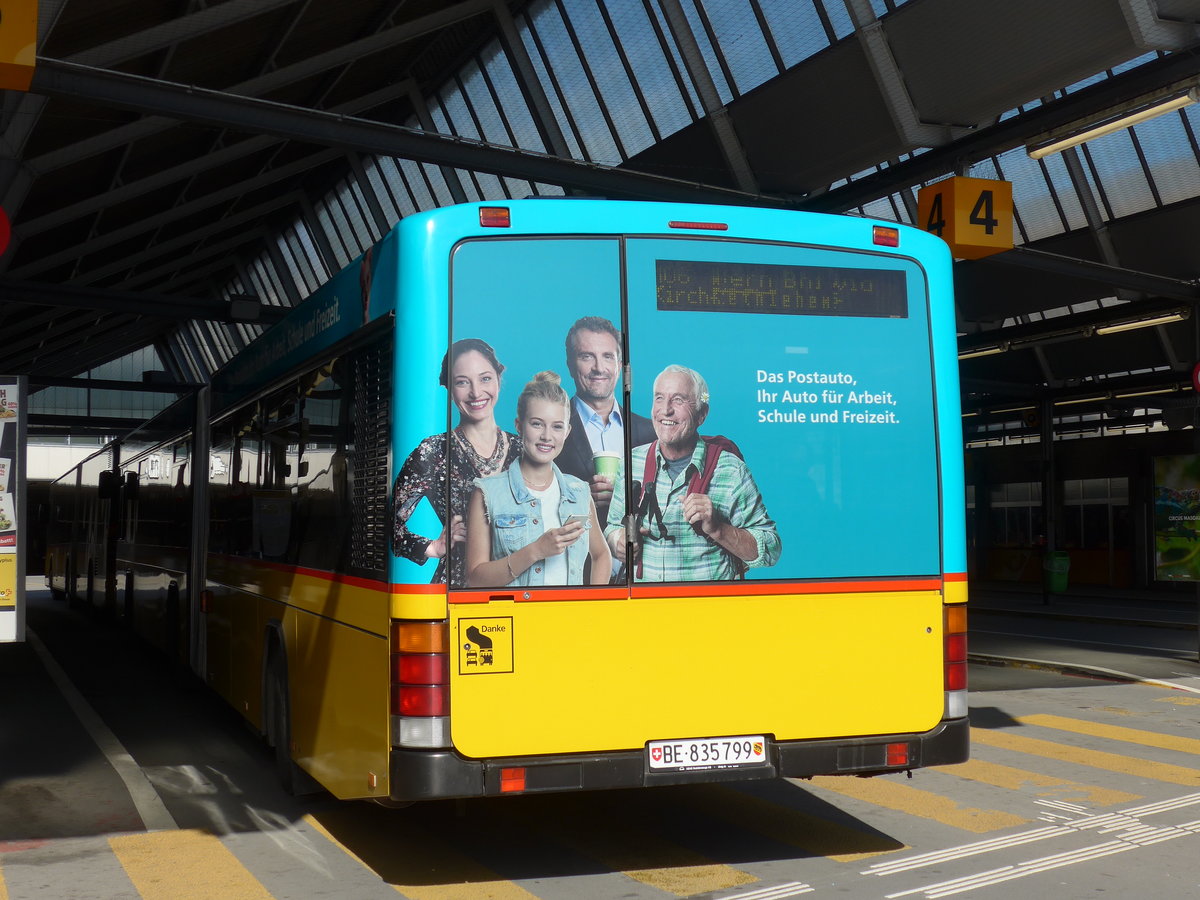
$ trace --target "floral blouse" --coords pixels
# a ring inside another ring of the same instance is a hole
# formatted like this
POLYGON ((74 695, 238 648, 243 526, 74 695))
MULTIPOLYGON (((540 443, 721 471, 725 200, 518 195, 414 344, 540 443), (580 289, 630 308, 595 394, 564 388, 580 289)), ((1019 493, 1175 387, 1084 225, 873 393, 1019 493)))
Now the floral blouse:
MULTIPOLYGON (((392 496, 393 516, 392 553, 423 565, 431 539, 413 533, 407 527, 407 522, 422 499, 427 498, 444 527, 453 515, 466 516, 474 488, 473 479, 495 474, 506 469, 520 454, 520 440, 516 435, 502 431, 503 438, 507 440, 507 449, 496 468, 484 471, 477 461, 480 457, 464 449, 457 436, 449 433, 433 435, 423 440, 405 461, 394 483, 392 496), (447 472, 453 472, 447 491, 447 472), (447 444, 449 448, 449 466, 447 462, 447 444), (449 514, 445 507, 449 498, 449 514)), ((430 583, 448 583, 458 587, 465 586, 465 540, 454 545, 447 556, 440 559, 430 583)))

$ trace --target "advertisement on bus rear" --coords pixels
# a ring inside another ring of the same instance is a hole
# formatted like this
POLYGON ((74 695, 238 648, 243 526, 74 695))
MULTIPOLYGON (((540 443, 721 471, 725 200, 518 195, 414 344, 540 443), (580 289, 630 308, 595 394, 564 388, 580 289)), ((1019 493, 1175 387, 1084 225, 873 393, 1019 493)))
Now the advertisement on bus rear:
POLYGON ((940 498, 927 288, 921 266, 904 258, 780 244, 683 238, 566 237, 463 241, 451 258, 451 341, 435 386, 448 405, 450 430, 394 449, 393 530, 394 581, 439 583, 466 590, 702 582, 823 580, 854 577, 903 578, 940 573, 940 498))

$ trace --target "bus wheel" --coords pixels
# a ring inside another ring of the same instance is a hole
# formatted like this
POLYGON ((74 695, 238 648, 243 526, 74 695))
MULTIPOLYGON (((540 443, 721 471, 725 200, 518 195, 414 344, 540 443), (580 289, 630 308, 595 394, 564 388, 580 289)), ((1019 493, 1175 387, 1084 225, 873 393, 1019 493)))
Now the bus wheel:
POLYGON ((290 721, 286 666, 282 652, 277 650, 270 655, 267 670, 268 687, 267 692, 269 714, 267 725, 267 742, 273 747, 276 773, 282 788, 290 795, 296 795, 296 767, 290 756, 290 721))
POLYGON ((290 752, 290 705, 288 688, 286 658, 277 645, 270 653, 266 671, 267 687, 265 694, 267 705, 265 720, 267 741, 273 747, 276 773, 281 786, 290 796, 299 796, 316 793, 322 790, 320 784, 303 770, 292 760, 290 752))

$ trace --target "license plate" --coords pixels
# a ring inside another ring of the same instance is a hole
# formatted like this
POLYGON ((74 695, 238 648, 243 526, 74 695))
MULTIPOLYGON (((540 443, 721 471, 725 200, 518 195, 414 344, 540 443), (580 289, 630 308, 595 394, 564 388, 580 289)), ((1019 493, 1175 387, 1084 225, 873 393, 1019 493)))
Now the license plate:
POLYGON ((695 770, 760 765, 767 763, 765 738, 759 735, 700 739, 668 740, 651 741, 645 746, 650 769, 695 770))

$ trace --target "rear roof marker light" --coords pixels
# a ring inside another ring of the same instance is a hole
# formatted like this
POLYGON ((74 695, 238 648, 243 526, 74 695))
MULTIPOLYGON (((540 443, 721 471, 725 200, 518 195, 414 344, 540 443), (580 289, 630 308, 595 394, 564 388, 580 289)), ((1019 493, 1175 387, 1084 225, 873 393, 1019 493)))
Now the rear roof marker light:
POLYGON ((506 207, 479 207, 479 219, 481 227, 510 227, 511 223, 510 209, 506 207))
POLYGON ((898 228, 883 226, 873 226, 873 243, 877 245, 891 247, 898 247, 900 242, 900 233, 898 228))
POLYGON ((716 231, 728 231, 728 225, 724 223, 711 222, 677 221, 668 221, 668 226, 673 229, 686 229, 716 231))

